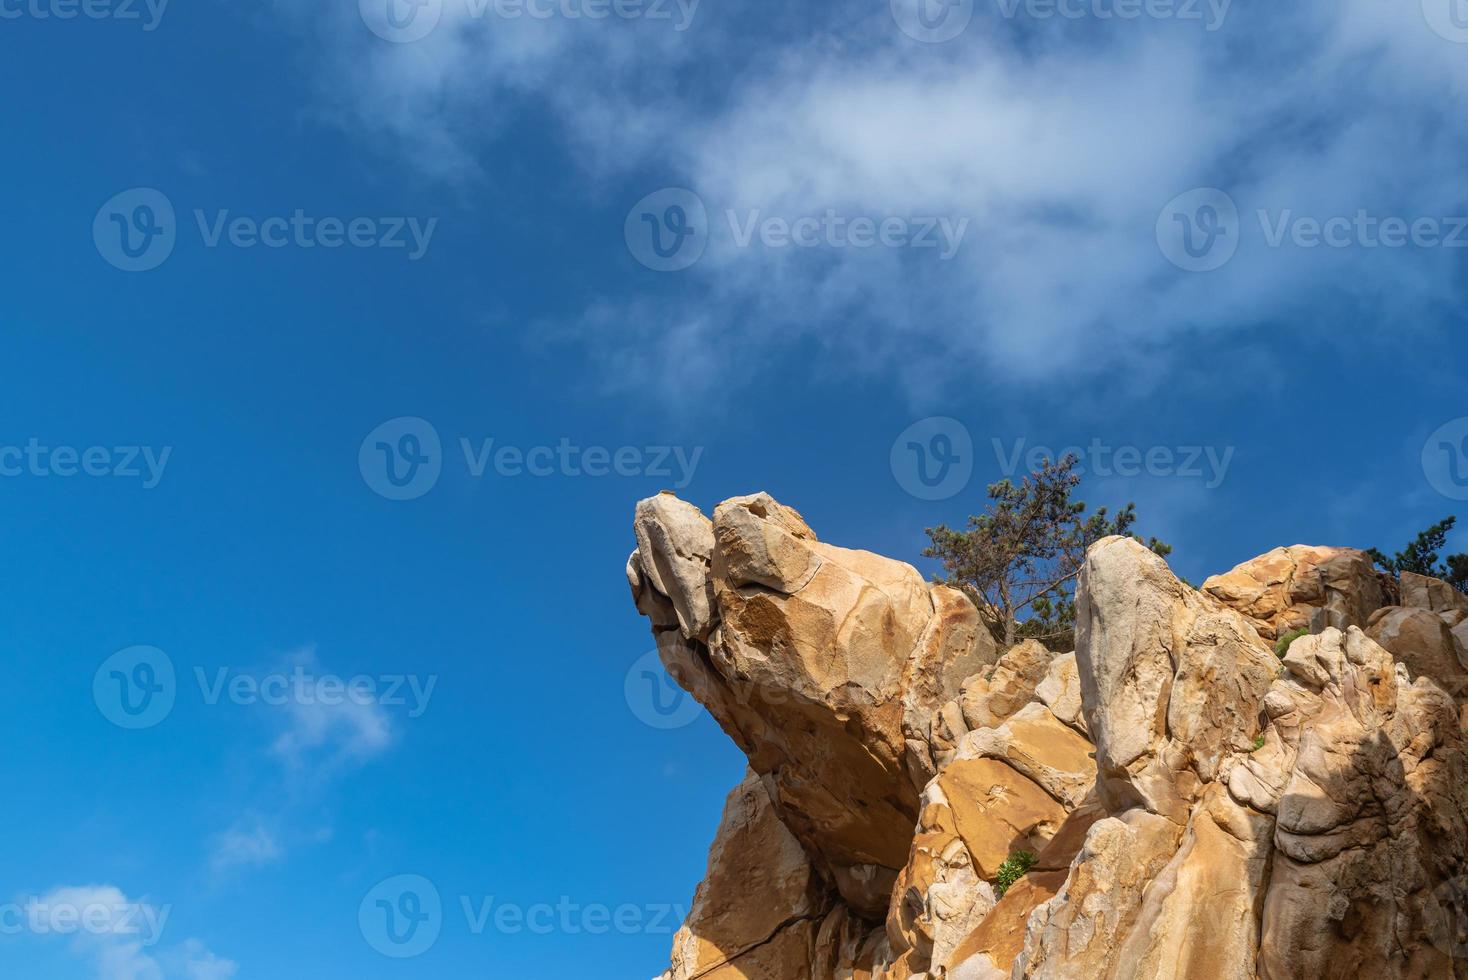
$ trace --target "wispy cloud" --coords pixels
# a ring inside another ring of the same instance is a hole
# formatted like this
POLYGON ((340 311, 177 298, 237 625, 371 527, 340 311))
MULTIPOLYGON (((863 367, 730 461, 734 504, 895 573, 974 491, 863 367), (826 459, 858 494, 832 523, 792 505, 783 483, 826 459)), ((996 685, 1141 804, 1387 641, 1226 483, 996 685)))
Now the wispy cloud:
POLYGON ((161 943, 172 907, 131 899, 116 885, 63 886, 23 902, 23 927, 36 938, 65 938, 73 954, 90 962, 95 980, 228 980, 235 975, 238 966, 232 961, 218 956, 193 937, 173 946, 161 943))
POLYGON ((968 30, 947 44, 921 45, 899 31, 882 4, 836 4, 799 16, 731 7, 681 33, 648 23, 578 21, 490 22, 445 4, 445 22, 428 40, 389 45, 357 25, 339 23, 323 85, 347 126, 395 141, 416 168, 451 180, 494 175, 504 124, 530 114, 559 133, 594 213, 615 202, 609 189, 646 179, 693 188, 709 207, 711 237, 705 257, 671 281, 629 263, 626 286, 590 304, 577 334, 622 369, 677 370, 680 392, 718 376, 759 369, 773 352, 803 340, 824 343, 852 369, 905 371, 929 387, 937 377, 970 377, 977 367, 1020 381, 1059 369, 1162 374, 1187 339, 1258 326, 1334 335, 1344 322, 1388 321, 1408 332, 1451 312, 1463 298, 1454 249, 1269 245, 1264 218, 1398 217, 1406 221, 1468 214, 1468 177, 1459 162, 1468 122, 1455 108, 1468 88, 1468 49, 1431 30, 1418 5, 1349 0, 1331 5, 1232 4, 1220 30, 1174 20, 1027 19, 981 3, 968 30), (727 232, 727 210, 792 219, 834 209, 846 216, 948 215, 971 222, 960 252, 950 263, 893 248, 740 248, 727 232), (1200 186, 1222 187, 1239 205, 1239 251, 1224 269, 1188 273, 1169 263, 1156 237, 1159 215, 1174 196, 1200 186))

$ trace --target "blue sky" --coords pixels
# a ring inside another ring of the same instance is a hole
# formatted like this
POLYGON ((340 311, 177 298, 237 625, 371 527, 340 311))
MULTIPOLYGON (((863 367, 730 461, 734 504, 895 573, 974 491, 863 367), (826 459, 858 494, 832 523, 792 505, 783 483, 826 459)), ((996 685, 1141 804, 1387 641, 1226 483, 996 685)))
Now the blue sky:
POLYGON ((650 639, 623 582, 634 501, 668 487, 702 506, 762 488, 800 509, 824 539, 919 562, 925 526, 964 519, 990 483, 1034 447, 1086 447, 1088 501, 1139 504, 1140 529, 1174 543, 1173 565, 1193 582, 1281 543, 1397 545, 1468 498, 1462 233, 1468 10, 1418 3, 1159 5, 1125 19, 1114 4, 983 3, 916 11, 884 3, 663 5, 634 17, 518 17, 443 0, 423 38, 388 40, 372 4, 180 4, 64 20, 65 0, 0 0, 4 135, 0 453, 3 720, 10 804, 0 814, 0 974, 30 980, 222 980, 229 977, 652 977, 665 967, 677 908, 688 905, 740 754, 704 715, 671 730, 636 694, 650 639), (434 941, 410 958, 382 955, 376 899, 403 915, 401 875, 440 897, 434 941), (142 663, 173 668, 172 708, 140 729, 116 724, 122 689, 142 663), (961 456, 938 491, 924 489, 907 442, 961 456), (363 681, 357 698, 268 696, 293 679, 363 681), (104 909, 91 928, 67 927, 63 909, 104 909))

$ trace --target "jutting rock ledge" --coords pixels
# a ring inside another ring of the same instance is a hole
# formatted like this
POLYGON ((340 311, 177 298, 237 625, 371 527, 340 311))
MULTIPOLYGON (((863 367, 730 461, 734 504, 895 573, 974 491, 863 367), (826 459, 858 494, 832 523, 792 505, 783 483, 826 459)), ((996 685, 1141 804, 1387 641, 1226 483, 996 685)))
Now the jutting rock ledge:
POLYGON ((761 493, 721 502, 710 517, 668 493, 639 502, 627 574, 638 610, 649 618, 662 662, 748 756, 748 774, 731 793, 688 919, 676 937, 666 980, 856 980, 1428 978, 1468 978, 1468 746, 1461 712, 1468 666, 1468 599, 1432 578, 1383 576, 1358 550, 1298 546, 1277 549, 1191 589, 1158 557, 1129 538, 1106 538, 1089 549, 1077 588, 1076 652, 1057 656, 1033 641, 1000 651, 964 593, 928 582, 909 564, 821 542, 798 512, 761 493), (1020 850, 1037 855, 1032 869, 1006 890, 998 886, 1001 863, 1020 850), (1276 637, 1308 627, 1279 659, 1276 637))

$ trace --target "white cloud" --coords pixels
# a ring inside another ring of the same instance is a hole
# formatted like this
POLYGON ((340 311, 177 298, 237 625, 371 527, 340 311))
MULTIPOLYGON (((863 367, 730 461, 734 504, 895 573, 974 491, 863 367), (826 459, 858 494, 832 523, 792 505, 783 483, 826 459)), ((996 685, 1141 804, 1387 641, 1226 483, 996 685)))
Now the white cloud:
POLYGON ((236 973, 236 963, 213 954, 197 939, 188 939, 172 947, 161 944, 172 908, 130 898, 116 885, 92 885, 59 887, 44 895, 31 897, 22 903, 23 928, 38 938, 66 938, 72 953, 90 962, 95 980, 228 980, 236 973))
POLYGON ((881 4, 835 4, 815 27, 784 14, 732 7, 680 34, 646 24, 557 20, 513 25, 454 19, 420 44, 385 45, 356 26, 330 49, 344 55, 327 81, 354 125, 397 139, 414 165, 440 177, 493 176, 507 151, 500 123, 523 117, 566 139, 588 205, 606 206, 606 182, 639 173, 694 188, 707 203, 715 235, 702 261, 675 280, 636 272, 624 290, 590 305, 577 333, 635 385, 650 371, 676 370, 680 398, 703 377, 754 369, 795 339, 821 342, 857 370, 909 372, 928 386, 943 375, 970 377, 977 366, 1022 379, 1063 369, 1102 371, 1126 361, 1135 373, 1162 374, 1181 341, 1222 330, 1279 325, 1332 338, 1343 323, 1387 322, 1407 333, 1455 308, 1463 299, 1455 249, 1267 247, 1257 211, 1323 220, 1354 215, 1443 218, 1468 213, 1468 175, 1460 165, 1468 122, 1455 108, 1468 88, 1468 46, 1449 43, 1430 30, 1417 3, 1345 0, 1333 5, 1233 5, 1222 31, 1171 21, 1006 20, 981 3, 966 34, 945 45, 919 45, 898 32, 881 4), (725 209, 794 218, 831 209, 850 216, 950 215, 971 221, 961 252, 951 263, 894 249, 739 249, 719 230, 725 209), (1225 268, 1204 274, 1182 272, 1165 259, 1154 232, 1161 208, 1177 194, 1201 185, 1223 187, 1242 211, 1239 252, 1225 268), (638 290, 655 281, 656 301, 638 290))
POLYGON ((320 670, 314 649, 296 651, 282 671, 293 674, 299 669, 312 680, 281 706, 282 730, 272 743, 272 752, 292 768, 312 767, 321 770, 332 770, 344 764, 360 764, 380 753, 392 743, 394 734, 392 718, 373 693, 371 699, 350 697, 323 698, 316 693, 315 683, 325 676, 320 670))
POLYGON ((219 835, 210 860, 211 868, 218 873, 238 867, 256 867, 272 863, 281 856, 282 848, 272 832, 257 821, 251 826, 236 826, 219 835))

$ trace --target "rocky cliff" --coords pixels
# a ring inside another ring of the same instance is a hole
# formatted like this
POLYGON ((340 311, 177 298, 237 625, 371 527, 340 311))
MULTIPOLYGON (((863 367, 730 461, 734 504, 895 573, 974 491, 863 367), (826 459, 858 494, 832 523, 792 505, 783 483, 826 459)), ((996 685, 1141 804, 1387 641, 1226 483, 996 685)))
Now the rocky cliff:
POLYGON ((1460 711, 1468 668, 1468 599, 1432 578, 1386 578, 1357 550, 1297 546, 1277 549, 1192 589, 1134 540, 1110 537, 1090 548, 1079 582, 1076 651, 1058 656, 1033 641, 1000 651, 964 593, 931 584, 906 563, 821 542, 799 514, 762 493, 726 501, 709 516, 667 493, 638 504, 628 580, 670 675, 700 701, 749 759, 747 777, 732 791, 690 914, 675 940, 668 980, 988 980, 1000 978, 1468 978, 1468 744, 1460 711), (1012 885, 1006 860, 1023 851, 1035 860, 1012 885), (1279 657, 1277 638, 1309 628, 1279 657))

